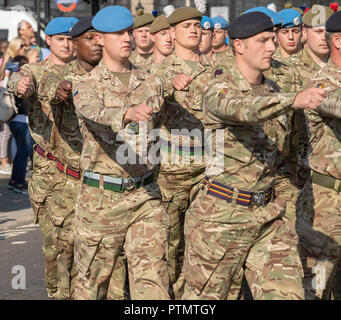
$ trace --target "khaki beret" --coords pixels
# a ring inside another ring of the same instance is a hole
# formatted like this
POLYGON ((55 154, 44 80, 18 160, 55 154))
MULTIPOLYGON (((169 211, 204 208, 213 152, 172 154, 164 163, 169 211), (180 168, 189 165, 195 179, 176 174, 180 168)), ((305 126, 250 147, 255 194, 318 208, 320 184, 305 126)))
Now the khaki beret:
POLYGON ((155 19, 152 24, 150 28, 150 33, 153 34, 154 34, 162 30, 167 29, 171 26, 167 20, 166 16, 164 14, 155 18, 155 19))
POLYGON ((181 7, 174 10, 174 11, 167 19, 170 25, 173 25, 187 20, 196 19, 201 19, 203 14, 196 9, 191 7, 181 7))
POLYGON ((310 9, 304 14, 302 19, 304 24, 305 25, 309 27, 317 27, 324 26, 329 18, 334 12, 333 10, 328 7, 320 5, 314 4, 311 9, 310 9))
POLYGON ((143 13, 145 12, 141 9, 139 10, 138 10, 136 15, 134 18, 134 24, 133 28, 136 29, 142 27, 150 27, 155 18, 154 17, 151 13, 143 13))

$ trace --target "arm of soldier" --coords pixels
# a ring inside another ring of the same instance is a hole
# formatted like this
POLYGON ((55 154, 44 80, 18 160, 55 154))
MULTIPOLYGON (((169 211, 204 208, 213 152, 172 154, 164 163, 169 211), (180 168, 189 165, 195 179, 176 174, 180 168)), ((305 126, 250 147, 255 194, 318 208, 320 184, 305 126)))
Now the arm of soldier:
POLYGON ((173 87, 172 80, 174 79, 175 75, 173 71, 171 68, 167 68, 167 65, 163 64, 158 64, 153 66, 152 66, 150 70, 150 74, 157 77, 161 80, 163 88, 163 97, 165 98, 173 95, 175 91, 175 88, 173 87))
POLYGON ((297 93, 293 93, 275 94, 267 96, 260 96, 242 95, 241 91, 240 91, 228 86, 228 83, 224 81, 218 82, 213 81, 207 88, 204 95, 204 107, 207 113, 211 113, 222 122, 233 124, 243 124, 247 125, 259 123, 276 117, 287 112, 294 102, 297 93))
POLYGON ((73 89, 73 101, 79 115, 90 125, 97 123, 102 125, 111 127, 114 132, 118 132, 120 130, 124 128, 124 118, 128 108, 127 106, 122 107, 122 105, 114 105, 114 102, 110 101, 111 100, 106 101, 97 93, 95 89, 96 85, 93 80, 89 81, 85 80, 80 80, 74 84, 73 89))
POLYGON ((341 118, 341 89, 334 89, 327 92, 327 97, 320 105, 317 109, 318 112, 322 115, 330 117, 341 118))
POLYGON ((34 95, 36 91, 36 82, 34 74, 30 65, 31 64, 26 64, 21 68, 22 69, 18 72, 13 73, 9 81, 8 88, 9 86, 9 92, 13 93, 16 96, 20 98, 28 98, 34 95), (26 90, 22 89, 26 87, 26 90))
POLYGON ((298 157, 298 130, 296 117, 296 113, 289 113, 288 116, 290 127, 286 128, 282 126, 278 129, 280 136, 284 137, 279 144, 278 151, 278 169, 275 177, 276 181, 275 188, 275 195, 285 199, 287 204, 287 208, 286 212, 287 218, 291 221, 295 221, 296 217, 296 202, 299 194, 299 190, 296 185, 297 180, 296 176, 298 157))
POLYGON ((48 103, 54 104, 58 104, 65 101, 60 100, 57 96, 56 93, 58 87, 59 87, 60 83, 64 81, 64 79, 62 75, 57 73, 52 72, 45 75, 41 80, 39 88, 38 96, 40 101, 44 101, 48 103))

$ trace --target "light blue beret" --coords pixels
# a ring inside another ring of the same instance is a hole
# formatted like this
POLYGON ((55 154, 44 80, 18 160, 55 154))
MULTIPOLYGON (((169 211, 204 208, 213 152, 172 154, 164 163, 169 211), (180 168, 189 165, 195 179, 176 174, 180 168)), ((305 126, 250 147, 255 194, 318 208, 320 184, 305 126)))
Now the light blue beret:
POLYGON ((211 18, 207 16, 203 15, 205 16, 202 17, 201 24, 202 29, 203 29, 207 30, 212 29, 214 28, 214 24, 211 18))
POLYGON ((302 25, 302 17, 300 13, 296 10, 292 9, 286 9, 282 10, 278 13, 281 18, 283 19, 282 24, 282 28, 287 28, 296 27, 302 25))
POLYGON ((282 23, 282 19, 279 14, 271 10, 266 7, 260 6, 261 7, 256 7, 249 9, 242 13, 244 14, 252 12, 261 12, 265 14, 271 18, 273 22, 274 26, 276 26, 281 27, 282 23))
POLYGON ((226 29, 228 25, 228 21, 224 18, 220 16, 215 16, 217 17, 213 17, 212 19, 214 26, 215 29, 226 29))
POLYGON ((60 34, 64 34, 68 35, 73 26, 79 21, 77 18, 71 17, 59 17, 52 19, 47 25, 45 30, 45 34, 49 36, 60 34))
POLYGON ((133 16, 129 10, 124 7, 120 6, 107 6, 97 12, 92 21, 92 25, 97 31, 104 32, 117 32, 131 27, 134 25, 134 21, 133 16))

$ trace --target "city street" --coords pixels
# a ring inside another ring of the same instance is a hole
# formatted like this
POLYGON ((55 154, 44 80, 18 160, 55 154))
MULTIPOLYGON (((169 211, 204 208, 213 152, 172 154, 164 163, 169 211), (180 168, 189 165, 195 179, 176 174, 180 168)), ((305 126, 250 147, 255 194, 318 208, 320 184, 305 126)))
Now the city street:
POLYGON ((33 225, 33 213, 30 207, 29 199, 27 195, 17 194, 12 191, 7 189, 7 185, 9 176, 0 175, 0 262, 0 300, 48 300, 44 283, 44 265, 42 247, 42 239, 40 230, 38 225, 33 225))

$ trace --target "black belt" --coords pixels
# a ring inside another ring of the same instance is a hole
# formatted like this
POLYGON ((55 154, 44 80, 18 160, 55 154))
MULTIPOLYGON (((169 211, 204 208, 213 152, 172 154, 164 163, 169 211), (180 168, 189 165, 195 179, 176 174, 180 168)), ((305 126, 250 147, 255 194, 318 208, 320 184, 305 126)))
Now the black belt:
POLYGON ((253 192, 242 190, 236 190, 232 187, 227 186, 219 182, 213 180, 209 181, 210 177, 205 177, 203 182, 204 184, 202 188, 203 191, 208 184, 207 193, 215 197, 226 201, 230 204, 232 202, 236 192, 237 193, 236 200, 236 204, 244 206, 251 208, 252 207, 258 207, 267 205, 271 201, 274 196, 274 191, 273 186, 267 190, 263 192, 253 192))

